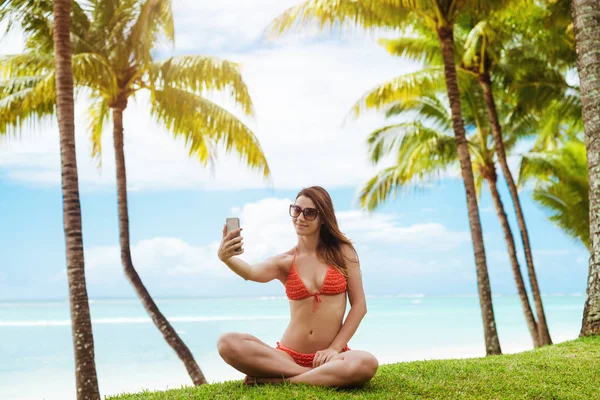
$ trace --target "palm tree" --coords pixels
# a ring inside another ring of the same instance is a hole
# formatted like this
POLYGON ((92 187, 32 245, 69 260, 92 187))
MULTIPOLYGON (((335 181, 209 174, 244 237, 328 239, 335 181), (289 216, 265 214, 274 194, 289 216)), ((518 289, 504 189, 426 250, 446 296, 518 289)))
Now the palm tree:
MULTIPOLYGON (((538 336, 537 341, 540 345, 548 345, 552 343, 547 323, 540 291, 535 270, 529 236, 516 184, 508 164, 503 138, 502 131, 492 87, 492 72, 496 63, 496 56, 502 49, 493 39, 493 33, 486 21, 480 21, 469 33, 465 46, 466 50, 464 54, 462 68, 474 74, 482 89, 487 113, 490 124, 497 157, 510 193, 516 216, 522 241, 537 317, 538 336)), ((515 61, 514 56, 505 67, 510 65, 515 61)), ((528 83, 529 87, 534 86, 528 83)), ((550 86, 546 84, 544 88, 550 86)))
MULTIPOLYGON (((565 94, 568 85, 564 81, 564 74, 548 65, 548 61, 540 58, 537 49, 529 43, 523 44, 523 36, 528 37, 527 27, 518 31, 506 29, 507 24, 514 25, 514 20, 505 18, 503 10, 501 19, 495 16, 493 29, 486 20, 472 25, 478 19, 476 15, 471 18, 463 18, 456 25, 456 53, 461 55, 462 62, 459 66, 459 87, 461 83, 460 75, 470 75, 476 78, 483 91, 488 119, 492 121, 492 132, 500 164, 505 175, 515 207, 524 245, 536 311, 539 316, 539 324, 534 320, 538 334, 534 341, 535 347, 551 343, 540 292, 535 272, 527 230, 516 186, 507 162, 502 137, 502 132, 492 89, 492 75, 497 83, 495 90, 512 95, 505 99, 515 103, 514 109, 505 113, 508 120, 513 119, 520 125, 531 116, 530 109, 546 110, 551 103, 561 98, 560 116, 577 109, 578 96, 565 94), (500 30, 501 34, 494 34, 494 29, 500 30)), ((357 116, 363 108, 378 108, 400 98, 406 98, 443 85, 439 65, 443 63, 439 41, 429 30, 419 29, 397 39, 379 41, 389 53, 426 63, 427 67, 407 79, 379 86, 366 95, 354 108, 357 116)), ((475 90, 470 86, 461 90, 475 90)))
POLYGON ((59 123, 61 158, 63 205, 63 220, 66 244, 67 271, 70 303, 71 325, 74 349, 77 399, 100 399, 95 362, 93 333, 85 277, 82 229, 74 130, 74 114, 73 81, 71 62, 72 47, 69 34, 71 5, 71 0, 56 0, 53 4, 54 23, 55 71, 56 103, 59 123))
POLYGON ((462 116, 454 49, 454 26, 458 18, 471 10, 483 11, 504 6, 507 1, 455 0, 309 0, 287 10, 273 22, 270 30, 274 34, 279 35, 299 24, 316 21, 321 28, 328 26, 339 26, 347 23, 359 25, 365 29, 372 30, 379 28, 410 28, 421 30, 419 24, 433 33, 438 39, 443 61, 443 69, 452 115, 452 122, 465 190, 471 234, 473 243, 486 349, 488 355, 501 353, 494 315, 484 244, 472 168, 462 116))
MULTIPOLYGON (((361 206, 371 211, 386 201, 391 193, 396 193, 400 189, 438 176, 449 168, 458 165, 459 160, 453 135, 451 116, 442 100, 436 96, 427 94, 405 101, 400 101, 390 107, 386 113, 388 117, 398 115, 417 120, 383 127, 372 133, 368 140, 371 160, 377 164, 385 156, 393 153, 396 163, 375 175, 363 187, 360 194, 361 206)), ((471 78, 471 90, 463 90, 463 111, 467 125, 474 128, 468 140, 469 149, 473 159, 473 168, 476 192, 480 194, 483 181, 487 183, 504 235, 515 281, 533 343, 537 346, 537 324, 531 308, 517 257, 515 243, 507 216, 497 186, 495 151, 491 144, 488 121, 485 115, 483 99, 475 80, 471 78)), ((512 147, 516 142, 516 134, 507 143, 512 147)), ((522 127, 514 127, 516 132, 522 127)))
POLYGON ((548 218, 570 236, 580 241, 586 248, 590 249, 589 210, 590 206, 588 194, 590 188, 587 171, 587 161, 585 145, 581 139, 572 138, 559 148, 550 151, 530 152, 523 155, 521 162, 519 178, 519 184, 523 185, 532 180, 536 181, 533 193, 533 199, 541 205, 552 212, 548 218))
POLYGON ((580 336, 600 335, 600 117, 600 56, 600 18, 600 3, 595 0, 572 0, 572 16, 574 29, 583 107, 583 115, 588 161, 588 167, 590 187, 590 247, 591 253, 587 291, 580 336))
MULTIPOLYGON (((151 94, 151 115, 172 132, 175 138, 183 138, 191 156, 197 158, 204 166, 215 157, 217 146, 224 146, 227 152, 235 150, 250 167, 261 171, 266 179, 270 174, 268 164, 256 138, 250 129, 232 114, 206 98, 206 92, 226 90, 246 114, 253 115, 253 105, 236 64, 209 57, 191 55, 155 60, 151 54, 161 36, 174 42, 174 25, 170 0, 91 0, 84 9, 74 2, 71 36, 73 43, 73 74, 76 87, 91 97, 93 103, 89 111, 93 157, 101 157, 101 139, 105 122, 112 116, 116 167, 121 258, 125 273, 158 329, 183 362, 194 384, 199 385, 206 381, 192 354, 154 302, 134 267, 130 249, 130 237, 127 198, 127 183, 125 163, 123 117, 129 100, 142 90, 151 94)), ((41 118, 54 113, 53 103, 56 93, 48 83, 54 75, 52 47, 53 38, 45 28, 51 25, 48 10, 50 0, 31 2, 27 0, 4 0, 5 6, 3 13, 14 21, 21 21, 23 30, 28 37, 26 53, 0 58, 0 69, 8 79, 6 96, 0 105, 0 132, 9 128, 19 128, 24 120, 33 117, 41 118)))

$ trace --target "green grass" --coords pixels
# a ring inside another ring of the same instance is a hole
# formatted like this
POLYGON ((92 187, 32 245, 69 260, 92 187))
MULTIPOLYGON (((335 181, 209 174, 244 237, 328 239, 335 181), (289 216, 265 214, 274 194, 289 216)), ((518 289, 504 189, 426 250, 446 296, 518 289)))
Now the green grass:
POLYGON ((336 389, 287 384, 279 386, 265 385, 253 387, 243 386, 239 380, 159 392, 145 392, 107 397, 106 400, 142 400, 243 399, 370 399, 483 399, 600 399, 600 337, 583 338, 517 354, 466 359, 419 361, 382 365, 371 382, 358 389, 336 389))

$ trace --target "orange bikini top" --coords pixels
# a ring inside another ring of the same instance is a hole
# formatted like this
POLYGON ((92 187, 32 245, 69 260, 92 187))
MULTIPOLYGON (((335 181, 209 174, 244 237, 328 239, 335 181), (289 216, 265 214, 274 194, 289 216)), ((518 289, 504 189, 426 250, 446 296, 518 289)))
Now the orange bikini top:
POLYGON ((347 281, 345 276, 332 266, 329 267, 325 275, 324 281, 320 291, 313 294, 310 294, 301 278, 297 272, 295 265, 296 253, 296 249, 295 249, 292 263, 285 286, 287 297, 291 300, 299 300, 314 296, 313 312, 315 311, 317 306, 321 301, 320 295, 334 295, 344 293, 347 288, 347 281))

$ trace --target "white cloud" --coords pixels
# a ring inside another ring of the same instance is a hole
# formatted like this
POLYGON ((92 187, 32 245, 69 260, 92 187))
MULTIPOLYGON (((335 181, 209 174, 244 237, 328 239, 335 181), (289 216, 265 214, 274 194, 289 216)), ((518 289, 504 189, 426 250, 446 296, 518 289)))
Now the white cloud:
MULTIPOLYGON (((221 239, 202 244, 191 244, 179 238, 158 237, 139 241, 131 247, 134 265, 144 281, 155 282, 201 280, 208 278, 226 279, 236 277, 218 260, 217 253, 221 239)), ((373 258, 375 253, 370 249, 371 245, 384 245, 393 245, 395 249, 405 248, 415 253, 430 248, 433 242, 439 252, 454 248, 469 239, 464 232, 450 232, 442 225, 434 223, 419 224, 403 227, 393 215, 379 214, 368 215, 352 211, 338 212, 338 220, 341 230, 351 237, 366 260, 373 258)), ((243 231, 245 254, 241 257, 251 264, 273 255, 289 250, 295 245, 297 238, 288 213, 288 206, 293 200, 285 198, 266 198, 256 202, 244 204, 234 210, 240 218, 243 231)), ((85 251, 87 278, 92 285, 107 284, 116 279, 122 280, 119 246, 115 245, 89 248, 85 251)), ((460 263, 451 259, 440 262, 434 258, 422 259, 411 259, 412 252, 404 252, 401 257, 396 253, 385 256, 386 261, 374 269, 374 262, 366 262, 363 268, 371 269, 377 273, 393 270, 412 275, 450 268, 460 263)), ((380 260, 382 248, 377 246, 380 260)))
POLYGON ((174 16, 176 23, 176 47, 183 50, 204 49, 242 49, 257 42, 263 34, 266 26, 276 17, 288 8, 298 3, 298 0, 255 0, 251 1, 239 0, 222 0, 217 2, 209 0, 181 0, 174 3, 174 16))
MULTIPOLYGON (((184 2, 176 6, 177 32, 195 39, 187 53, 196 52, 209 36, 223 37, 224 44, 212 51, 214 55, 241 63, 243 75, 256 107, 256 120, 244 119, 255 132, 271 166, 274 187, 287 188, 318 184, 329 187, 360 185, 377 170, 367 161, 365 139, 367 134, 385 122, 380 115, 370 114, 359 120, 342 124, 352 104, 365 92, 378 83, 417 68, 416 66, 389 55, 375 43, 374 38, 357 37, 351 44, 333 40, 310 41, 305 34, 301 40, 258 44, 242 50, 230 45, 244 37, 257 39, 269 20, 291 4, 263 0, 256 4, 238 1, 222 2, 184 2)), ((140 95, 137 103, 131 103, 125 114, 125 141, 129 184, 131 189, 146 190, 181 189, 226 189, 263 188, 268 185, 258 174, 247 170, 234 156, 221 155, 212 176, 211 171, 188 157, 182 141, 176 141, 161 127, 152 122, 148 112, 148 96, 140 95)), ((20 141, 10 140, 3 144, 0 166, 7 179, 39 184, 58 185, 60 181, 58 131, 54 122, 35 135, 28 133, 20 141)), ((110 187, 114 185, 114 156, 110 129, 106 129, 103 141, 103 170, 99 172, 89 157, 90 146, 87 133, 86 102, 78 99, 76 111, 76 130, 80 181, 83 188, 110 187)), ((231 104, 226 101, 220 103, 230 110, 231 104)))
POLYGON ((360 241, 387 244, 428 247, 435 243, 437 249, 444 250, 454 248, 470 240, 469 232, 450 232, 444 225, 437 223, 420 223, 408 226, 399 226, 397 216, 386 214, 374 214, 370 215, 361 211, 345 211, 338 214, 340 226, 360 241))
MULTIPOLYGON (((182 275, 197 275, 203 273, 218 274, 222 275, 223 268, 219 265, 217 256, 218 242, 205 246, 194 246, 178 238, 171 238, 157 237, 150 239, 142 240, 132 247, 132 258, 137 271, 145 277, 173 276, 182 275)), ((98 246, 86 250, 85 254, 86 262, 86 268, 91 279, 98 281, 104 278, 110 279, 110 272, 121 269, 120 252, 119 246, 98 246)))
POLYGON ((535 257, 546 256, 552 257, 561 256, 565 256, 572 255, 578 253, 575 248, 565 248, 561 249, 541 249, 533 250, 534 254, 535 257))
MULTIPOLYGON (((310 40, 326 38, 340 38, 342 30, 338 29, 334 31, 328 28, 320 32, 317 24, 307 23, 301 28, 295 28, 276 39, 268 37, 268 28, 271 22, 289 8, 300 3, 304 0, 255 0, 251 1, 239 0, 222 0, 218 2, 207 0, 180 0, 174 4, 174 15, 176 23, 176 46, 178 50, 194 50, 199 49, 211 51, 232 50, 241 51, 262 45, 282 43, 291 44, 310 40)), ((365 32, 360 28, 345 24, 343 28, 344 37, 351 39, 361 37, 372 37, 376 34, 390 34, 390 30, 381 30, 365 32)))

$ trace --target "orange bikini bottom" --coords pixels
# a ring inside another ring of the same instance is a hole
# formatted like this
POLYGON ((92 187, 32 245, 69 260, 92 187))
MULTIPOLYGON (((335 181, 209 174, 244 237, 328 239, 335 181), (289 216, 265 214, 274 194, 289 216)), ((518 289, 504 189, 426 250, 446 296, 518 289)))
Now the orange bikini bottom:
MULTIPOLYGON (((282 350, 289 354, 294 360, 297 364, 303 366, 308 367, 312 366, 314 357, 315 357, 316 353, 308 354, 310 353, 300 353, 286 347, 277 342, 277 349, 282 350)), ((342 352, 348 351, 351 349, 346 345, 342 352)))

